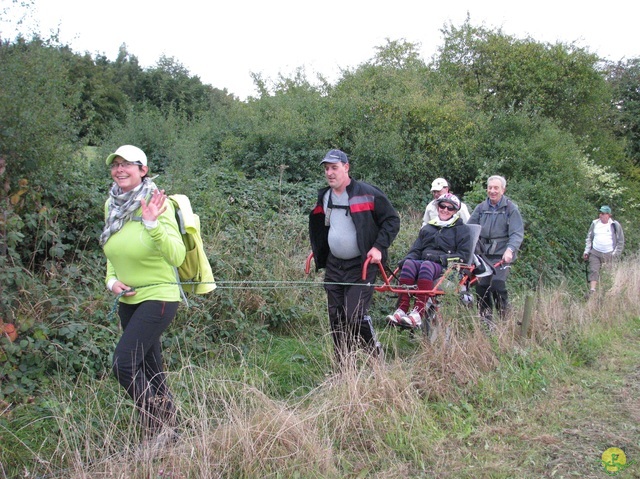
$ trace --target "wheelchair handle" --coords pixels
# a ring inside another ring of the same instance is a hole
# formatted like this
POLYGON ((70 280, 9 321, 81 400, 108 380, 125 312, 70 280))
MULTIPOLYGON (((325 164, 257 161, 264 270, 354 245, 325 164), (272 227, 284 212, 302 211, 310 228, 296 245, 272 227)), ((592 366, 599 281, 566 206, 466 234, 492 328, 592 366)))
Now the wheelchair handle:
MULTIPOLYGON (((382 264, 382 262, 381 261, 378 265, 380 273, 385 284, 389 284, 390 283, 390 279, 386 273, 386 272, 382 264)), ((368 267, 371 261, 371 257, 367 257, 363 265, 362 274, 362 280, 366 280, 367 278, 368 267)))
POLYGON ((311 252, 308 256, 305 262, 305 273, 307 276, 310 272, 311 266, 311 262, 314 256, 313 252, 311 252))

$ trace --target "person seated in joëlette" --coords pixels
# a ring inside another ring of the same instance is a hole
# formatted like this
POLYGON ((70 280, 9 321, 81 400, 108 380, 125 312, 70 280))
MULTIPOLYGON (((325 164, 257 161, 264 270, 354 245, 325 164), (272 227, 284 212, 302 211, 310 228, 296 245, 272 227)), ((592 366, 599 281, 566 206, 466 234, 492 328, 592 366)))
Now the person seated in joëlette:
MULTIPOLYGON (((422 227, 417 238, 405 258, 401 261, 402 267, 399 279, 400 285, 417 286, 417 291, 428 291, 433 290, 434 284, 450 263, 463 263, 472 255, 472 242, 471 235, 458 214, 461 203, 457 196, 448 193, 437 199, 438 218, 432 220, 422 227)), ((399 293, 396 311, 387 316, 387 321, 394 324, 412 327, 419 327, 422 323, 425 311, 428 293, 407 294, 399 293), (410 310, 411 297, 415 299, 414 308, 410 310)))

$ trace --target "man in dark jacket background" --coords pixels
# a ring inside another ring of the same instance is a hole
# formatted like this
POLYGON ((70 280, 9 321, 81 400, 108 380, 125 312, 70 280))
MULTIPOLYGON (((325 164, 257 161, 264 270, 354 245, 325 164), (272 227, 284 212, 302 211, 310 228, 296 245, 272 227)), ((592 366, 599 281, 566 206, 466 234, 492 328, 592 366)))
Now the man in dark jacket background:
POLYGON ((481 316, 488 326, 493 326, 493 303, 503 320, 508 310, 508 294, 506 286, 510 263, 514 260, 524 237, 524 228, 522 218, 516 204, 504 195, 506 188, 506 179, 501 176, 495 175, 488 178, 487 183, 487 199, 476 207, 468 220, 467 224, 477 224, 481 225, 479 242, 484 253, 492 265, 502 260, 503 266, 496 268, 495 275, 479 278, 476 288, 479 312, 481 316))
POLYGON ((345 357, 357 347, 364 347, 374 356, 381 352, 370 318, 367 313, 373 294, 373 288, 380 263, 386 263, 388 249, 398 233, 400 225, 400 217, 384 193, 374 186, 354 179, 349 176, 350 163, 346 154, 340 150, 330 150, 321 162, 329 186, 319 191, 316 205, 310 215, 309 224, 310 241, 317 270, 325 268, 325 286, 331 331, 338 363, 343 365, 345 357), (365 280, 361 279, 366 259, 370 260, 365 280))

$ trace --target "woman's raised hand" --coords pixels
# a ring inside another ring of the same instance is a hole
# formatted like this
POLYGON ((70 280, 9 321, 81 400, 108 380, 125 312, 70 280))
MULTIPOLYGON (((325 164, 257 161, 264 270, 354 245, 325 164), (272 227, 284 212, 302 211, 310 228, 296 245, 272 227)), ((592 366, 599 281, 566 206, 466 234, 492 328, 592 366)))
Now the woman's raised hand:
POLYGON ((167 197, 165 194, 164 190, 154 190, 151 198, 147 204, 145 198, 141 199, 142 219, 148 222, 154 222, 166 209, 165 201, 167 197))

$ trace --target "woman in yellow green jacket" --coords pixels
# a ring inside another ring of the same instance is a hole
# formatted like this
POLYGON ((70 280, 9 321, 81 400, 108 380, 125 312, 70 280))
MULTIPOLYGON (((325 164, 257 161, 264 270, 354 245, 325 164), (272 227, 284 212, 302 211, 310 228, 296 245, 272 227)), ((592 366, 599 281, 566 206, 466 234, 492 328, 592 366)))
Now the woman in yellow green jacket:
POLYGON ((175 268, 185 260, 185 248, 177 225, 173 205, 148 175, 147 157, 143 151, 133 145, 124 145, 108 156, 106 162, 110 166, 113 183, 105 207, 105 225, 100 241, 107 258, 106 286, 116 295, 120 295, 118 312, 122 328, 122 334, 113 354, 113 372, 134 402, 140 414, 145 433, 152 435, 160 433, 164 427, 173 434, 175 426, 175 407, 166 380, 163 362, 160 337, 175 316, 181 299, 179 287, 176 283, 175 268))

